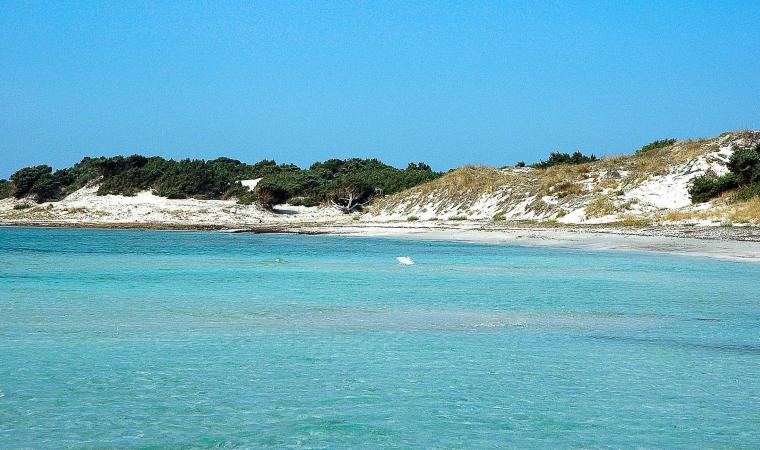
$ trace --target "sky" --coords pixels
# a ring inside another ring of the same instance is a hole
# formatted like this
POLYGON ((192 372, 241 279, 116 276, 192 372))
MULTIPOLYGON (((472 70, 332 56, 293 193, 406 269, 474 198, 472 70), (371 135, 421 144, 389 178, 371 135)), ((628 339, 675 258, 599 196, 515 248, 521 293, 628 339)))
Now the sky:
POLYGON ((265 158, 307 166, 314 161, 337 157, 376 157, 400 167, 411 161, 426 161, 439 171, 471 163, 499 165, 536 161, 552 151, 580 151, 602 155, 627 153, 655 139, 712 136, 727 131, 760 127, 760 9, 756 1, 483 2, 479 1, 318 1, 44 2, 3 0, 0 4, 0 179, 23 166, 46 163, 60 169, 88 156, 138 153, 176 158, 212 158, 224 155, 252 163, 265 158))

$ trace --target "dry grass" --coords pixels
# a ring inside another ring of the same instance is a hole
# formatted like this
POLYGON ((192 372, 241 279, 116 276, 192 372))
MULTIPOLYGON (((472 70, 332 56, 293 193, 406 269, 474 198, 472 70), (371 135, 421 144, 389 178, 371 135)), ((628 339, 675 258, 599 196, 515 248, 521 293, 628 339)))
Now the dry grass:
POLYGON ((476 202, 482 195, 492 193, 509 184, 512 180, 521 176, 517 174, 510 175, 492 167, 480 166, 467 166, 452 171, 433 181, 419 185, 405 191, 379 199, 373 204, 373 211, 388 210, 405 203, 409 211, 415 206, 426 202, 428 198, 446 199, 447 203, 456 204, 464 204, 476 202))
POLYGON ((760 198, 756 197, 745 201, 719 204, 710 210, 696 211, 672 211, 659 218, 669 222, 692 222, 708 220, 715 222, 718 221, 725 225, 730 223, 751 224, 760 224, 760 198))
POLYGON ((608 190, 616 190, 619 186, 620 178, 620 174, 615 174, 607 178, 602 179, 597 181, 593 189, 593 193, 600 193, 604 192, 608 190))
POLYGON ((584 189, 582 185, 571 181, 565 181, 559 183, 553 187, 552 192, 553 195, 559 198, 562 198, 574 195, 580 195, 584 193, 584 189))
POLYGON ((17 210, 15 209, 8 212, 3 215, 5 219, 15 220, 34 219, 44 219, 53 217, 51 213, 51 208, 48 208, 40 206, 31 206, 33 207, 17 210))
POLYGON ((601 191, 607 188, 641 183, 653 175, 666 175, 672 166, 683 164, 707 153, 718 150, 718 143, 707 139, 679 141, 670 146, 648 151, 640 154, 606 157, 594 163, 590 163, 592 170, 597 171, 605 171, 609 175, 598 186, 595 190, 601 191), (620 171, 628 172, 622 177, 620 171))
POLYGON ((573 165, 563 165, 553 166, 536 172, 536 174, 541 180, 537 194, 541 196, 555 195, 561 198, 570 195, 577 195, 583 193, 583 187, 580 182, 590 173, 593 163, 573 165))
POLYGON ((707 220, 717 220, 719 217, 719 213, 714 210, 709 210, 705 211, 670 211, 663 216, 659 216, 659 219, 669 222, 683 222, 707 220))
POLYGON ((664 221, 671 222, 680 222, 687 221, 696 220, 696 216, 694 211, 671 211, 664 215, 659 216, 659 219, 664 221))
POLYGON ((649 227, 653 225, 653 221, 647 218, 636 217, 630 216, 626 216, 619 220, 614 222, 610 222, 609 225, 621 226, 626 227, 649 227))
POLYGON ((659 149, 652 150, 641 154, 628 157, 624 162, 623 168, 630 171, 627 177, 629 182, 640 182, 652 175, 663 175, 667 174, 672 166, 686 163, 710 152, 718 150, 718 144, 705 139, 693 140, 680 141, 670 146, 659 149))
POLYGON ((653 176, 668 174, 673 166, 682 164, 718 149, 718 140, 701 140, 678 141, 670 146, 634 155, 605 157, 598 161, 576 165, 560 165, 542 169, 516 172, 481 166, 469 166, 454 170, 433 181, 375 201, 372 207, 372 213, 386 212, 409 216, 418 213, 420 207, 429 205, 431 213, 444 214, 456 207, 456 214, 472 215, 478 212, 469 212, 473 205, 487 195, 498 192, 503 193, 497 207, 497 211, 506 211, 517 206, 521 201, 534 197, 525 210, 541 215, 554 217, 566 209, 574 209, 588 201, 587 215, 594 217, 624 213, 630 205, 616 202, 615 198, 653 176), (557 201, 542 201, 545 196, 554 197, 557 201))
POLYGON ((601 195, 594 198, 588 205, 585 210, 587 217, 593 218, 606 216, 614 214, 618 212, 618 208, 610 197, 601 195))
POLYGON ((509 177, 499 170, 492 167, 482 166, 465 166, 446 174, 442 177, 411 189, 418 190, 421 192, 444 189, 444 190, 467 191, 476 191, 480 193, 490 193, 501 187, 508 181, 509 177))
POLYGON ((754 197, 754 198, 741 202, 737 202, 731 205, 727 214, 727 217, 730 221, 738 223, 760 223, 760 197, 754 197))

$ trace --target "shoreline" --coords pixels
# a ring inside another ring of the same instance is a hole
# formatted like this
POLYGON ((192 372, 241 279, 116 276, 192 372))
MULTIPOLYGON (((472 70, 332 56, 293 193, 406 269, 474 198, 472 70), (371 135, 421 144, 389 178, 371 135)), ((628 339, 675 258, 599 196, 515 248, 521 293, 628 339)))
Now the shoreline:
POLYGON ((254 224, 204 224, 182 223, 118 223, 92 222, 22 221, 0 223, 4 227, 83 228, 172 231, 211 231, 233 233, 325 235, 378 238, 385 238, 465 242, 483 244, 509 244, 536 247, 548 247, 597 251, 623 251, 711 258, 745 262, 760 262, 760 230, 754 227, 681 227, 665 226, 631 227, 600 225, 572 225, 550 226, 538 224, 514 223, 495 224, 474 222, 425 224, 401 222, 380 222, 346 223, 317 222, 254 224))

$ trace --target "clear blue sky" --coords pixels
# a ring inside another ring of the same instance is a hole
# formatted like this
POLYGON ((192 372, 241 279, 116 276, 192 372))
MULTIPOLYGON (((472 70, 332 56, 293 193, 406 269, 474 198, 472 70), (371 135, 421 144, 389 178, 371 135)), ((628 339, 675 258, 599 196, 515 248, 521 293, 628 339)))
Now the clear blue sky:
POLYGON ((46 162, 61 168, 89 155, 138 153, 163 156, 209 158, 226 155, 250 162, 268 158, 302 165, 332 157, 377 157, 397 165, 426 160, 439 170, 474 162, 498 165, 537 160, 552 150, 580 150, 602 154, 625 153, 655 138, 709 136, 730 129, 760 128, 760 4, 756 1, 558 2, 359 2, 322 1, 266 2, 30 2, 0 1, 0 178, 22 166, 46 162))

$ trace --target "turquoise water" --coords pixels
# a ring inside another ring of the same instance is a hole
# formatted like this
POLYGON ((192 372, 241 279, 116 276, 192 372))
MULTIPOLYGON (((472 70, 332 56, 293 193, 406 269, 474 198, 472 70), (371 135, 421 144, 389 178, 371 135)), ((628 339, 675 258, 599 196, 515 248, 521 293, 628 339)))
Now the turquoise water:
POLYGON ((726 447, 760 447, 760 265, 681 257, 453 243, 329 237, 177 232, 0 228, 0 448, 222 447, 391 448, 726 447), (406 254, 417 260, 414 266, 399 266, 394 258, 406 254))

